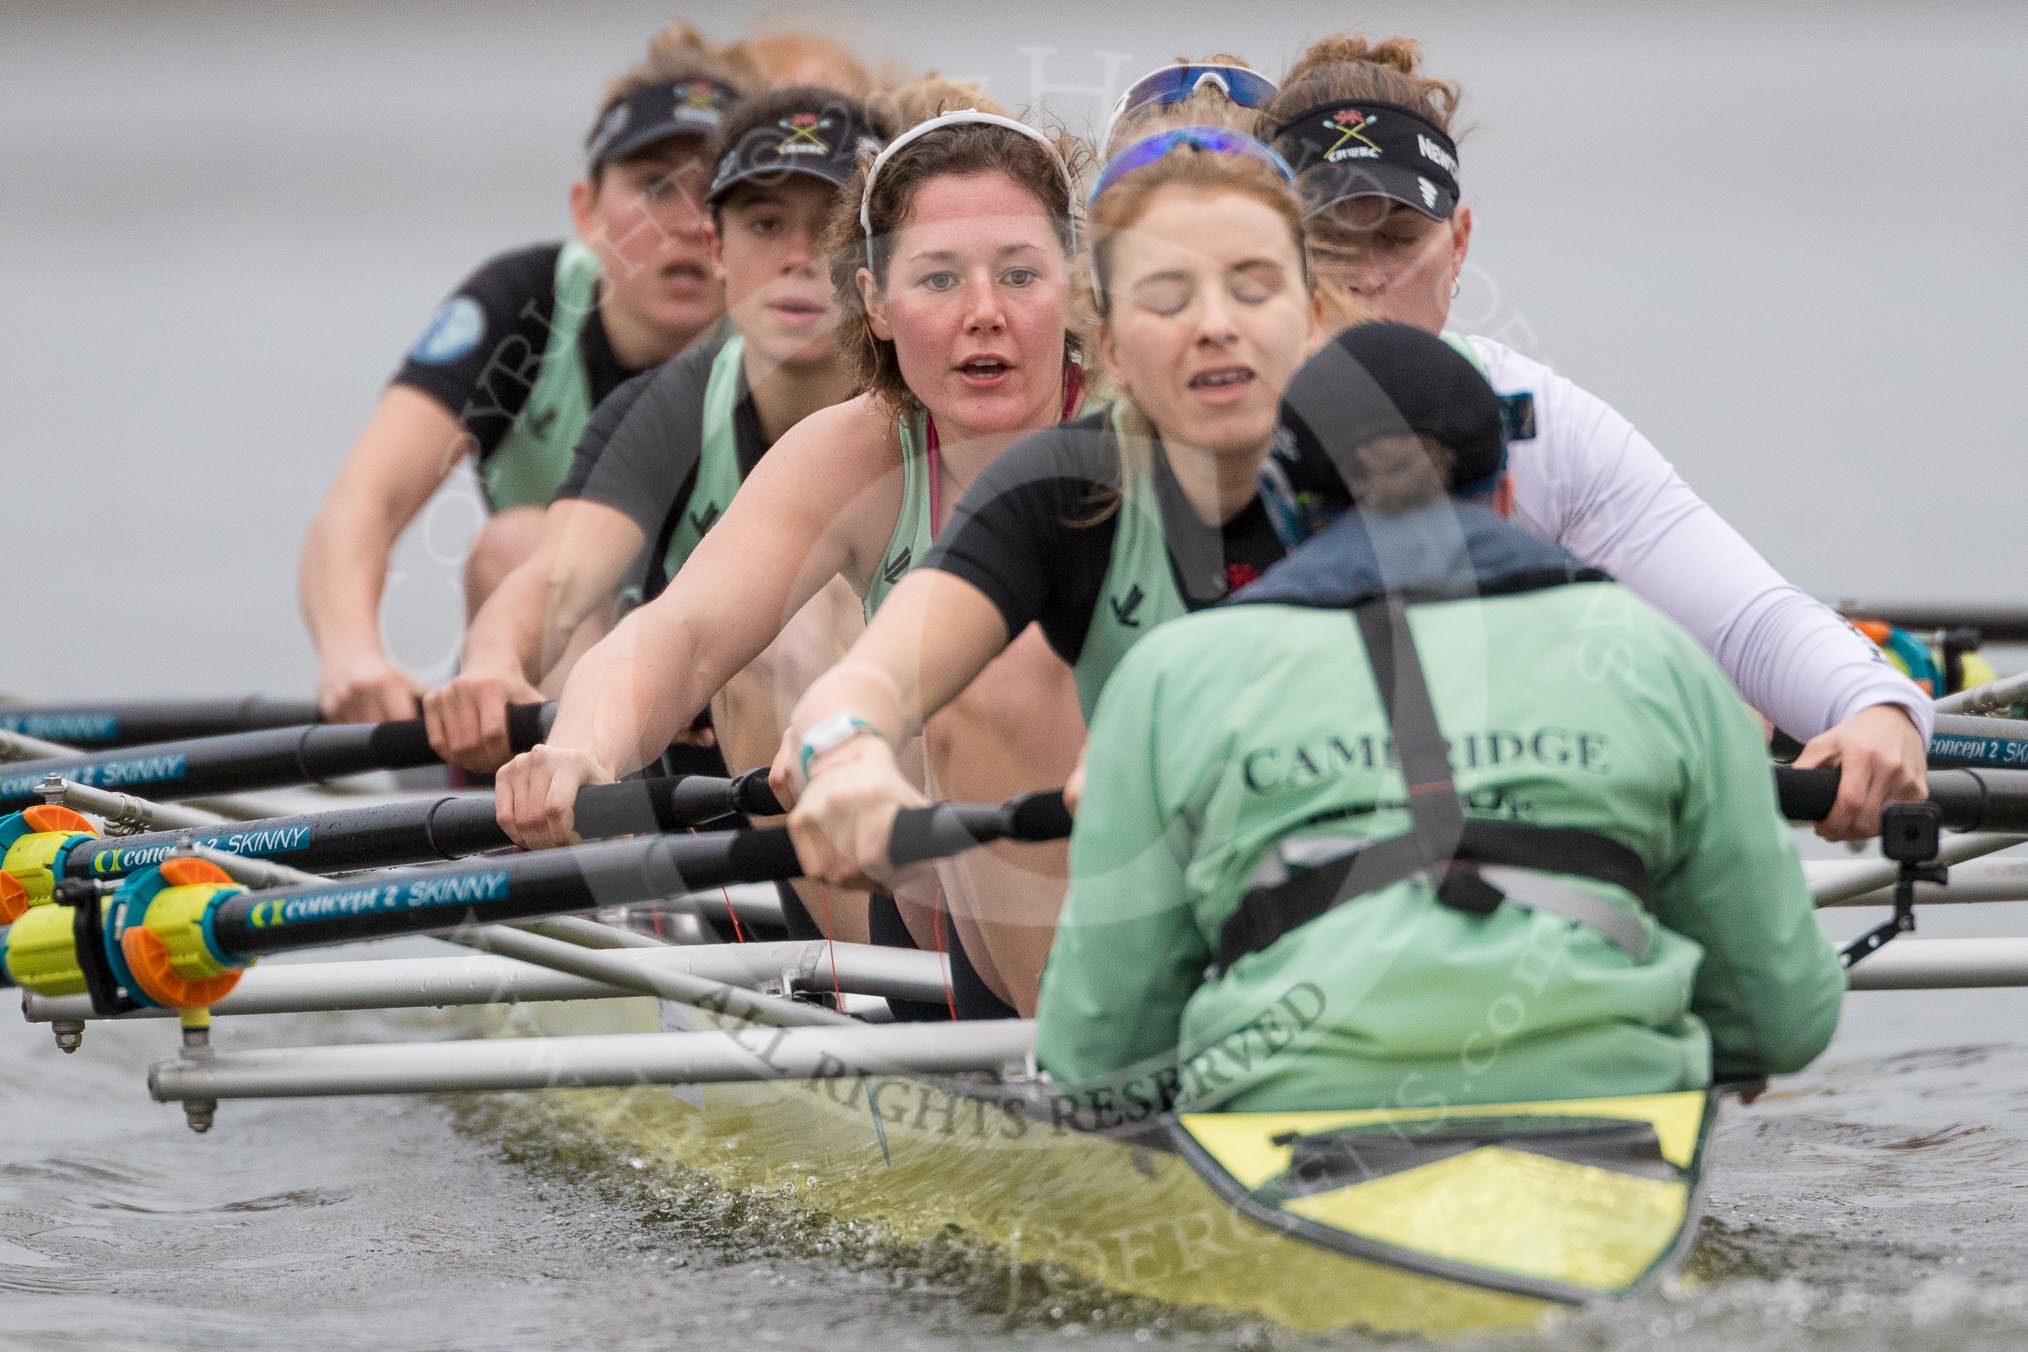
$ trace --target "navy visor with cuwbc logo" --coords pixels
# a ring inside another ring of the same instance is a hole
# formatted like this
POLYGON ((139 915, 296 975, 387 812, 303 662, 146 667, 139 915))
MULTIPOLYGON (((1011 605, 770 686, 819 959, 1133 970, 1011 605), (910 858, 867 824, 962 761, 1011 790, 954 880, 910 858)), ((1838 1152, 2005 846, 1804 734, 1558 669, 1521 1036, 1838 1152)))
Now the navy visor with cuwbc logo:
POLYGON ((1348 198, 1378 196, 1401 202, 1438 221, 1450 218, 1459 200, 1457 147, 1451 137, 1419 111, 1377 101, 1341 100, 1310 108, 1276 129, 1271 141, 1296 171, 1299 192, 1307 212, 1318 212, 1348 198))
POLYGON ((851 181, 862 158, 870 159, 883 145, 880 138, 858 110, 842 99, 814 103, 745 132, 721 153, 706 200, 719 204, 733 188, 745 184, 764 186, 798 174, 816 177, 838 188, 851 181))
POLYGON ((637 91, 607 112, 590 139, 587 149, 589 166, 597 168, 662 140, 679 135, 712 136, 723 126, 727 113, 741 100, 740 92, 728 84, 708 78, 690 77, 657 83, 637 91))

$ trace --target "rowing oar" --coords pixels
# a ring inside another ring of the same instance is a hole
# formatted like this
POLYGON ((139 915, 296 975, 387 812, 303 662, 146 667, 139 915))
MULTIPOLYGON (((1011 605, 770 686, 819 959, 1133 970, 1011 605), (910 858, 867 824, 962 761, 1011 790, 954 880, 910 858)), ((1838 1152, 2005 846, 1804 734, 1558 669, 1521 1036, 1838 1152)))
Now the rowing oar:
POLYGON ((1838 601, 1835 608, 1844 616, 1857 620, 1878 620, 1907 630, 1938 630, 1960 628, 1976 630, 1981 640, 1997 643, 2014 643, 2028 641, 2028 607, 2000 604, 1961 604, 1949 602, 1892 601, 1846 598, 1838 601))
MULTIPOLYGON (((365 771, 402 769, 441 763, 429 744, 423 722, 419 719, 370 724, 314 724, 163 743, 75 757, 52 757, 0 766, 0 812, 13 812, 40 803, 38 784, 52 774, 93 788, 142 789, 150 798, 179 799, 314 783, 365 771)), ((553 717, 554 705, 518 705, 509 707, 509 737, 516 751, 529 749, 543 738, 553 717)))
MULTIPOLYGON (((2028 770, 1953 769, 1933 771, 1927 775, 1928 799, 1940 812, 1940 826, 1954 830, 2028 833, 2028 770)), ((1777 766, 1775 773, 1778 799, 1783 816, 1792 822, 1820 821, 1830 814, 1838 793, 1841 773, 1836 767, 1803 770, 1777 766)))
MULTIPOLYGON (((49 902, 57 885, 71 879, 114 880, 160 863, 182 844, 248 858, 281 860, 298 869, 324 873, 448 861, 507 847, 512 843, 498 825, 492 796, 447 796, 101 839, 83 816, 62 807, 38 806, 0 819, 0 924, 11 923, 30 906, 49 902)), ((579 835, 594 839, 707 825, 741 812, 767 816, 782 810, 768 787, 765 767, 737 777, 678 776, 587 787, 579 793, 574 810, 579 835)))
MULTIPOLYGON (((1960 769, 1934 772, 1927 776, 1929 797, 1922 802, 1889 804, 1881 813, 1881 851, 1886 860, 1830 884, 1811 887, 1817 905, 1835 904, 1891 884, 1894 916, 1842 948, 1841 957, 1848 968, 1875 953, 1893 938, 1916 930, 1914 907, 1917 883, 1944 884, 1952 865, 2019 843, 2019 833, 2028 830, 2028 772, 1960 769), (1946 827, 1968 832, 1998 832, 1954 836, 1946 843, 1940 833, 1946 827)), ((1820 820, 1829 813, 1838 793, 1841 772, 1835 769, 1781 769, 1776 769, 1778 795, 1784 815, 1791 820, 1820 820)))
POLYGON ((316 702, 253 695, 239 698, 129 700, 76 704, 8 704, 0 709, 0 729, 83 748, 113 748, 307 724, 321 721, 316 702))
MULTIPOLYGON (((1926 749, 1927 766, 1932 769, 1975 767, 2002 769, 2028 769, 2028 721, 1940 712, 1945 706, 1940 703, 1934 719, 1934 729, 1926 749)), ((1804 744, 1777 729, 1770 749, 1779 760, 1792 760, 1799 755, 1804 744)))
MULTIPOLYGON (((230 991, 245 968, 259 956, 304 948, 599 909, 741 882, 789 879, 803 872, 786 829, 774 829, 607 841, 384 877, 249 891, 208 860, 173 857, 125 878, 109 898, 89 893, 73 906, 59 888, 55 904, 32 907, 0 937, 0 985, 19 985, 44 995, 88 994, 103 1017, 150 1005, 190 1010, 206 1008, 230 991)), ((900 812, 894 825, 889 856, 901 866, 999 840, 1047 841, 1068 835, 1071 821, 1059 794, 1048 792, 993 805, 945 804, 900 812)))
POLYGON ((1959 768, 2028 769, 2028 721, 1993 717, 1939 713, 1934 716, 1935 728, 1928 746, 1928 763, 1931 768, 1959 768))

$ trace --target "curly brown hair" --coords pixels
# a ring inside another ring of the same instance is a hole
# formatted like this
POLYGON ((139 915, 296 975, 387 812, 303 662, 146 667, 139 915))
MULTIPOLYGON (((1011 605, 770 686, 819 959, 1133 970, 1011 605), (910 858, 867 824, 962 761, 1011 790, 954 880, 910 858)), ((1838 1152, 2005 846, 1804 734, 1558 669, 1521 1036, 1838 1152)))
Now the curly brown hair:
POLYGON ((1373 42, 1358 34, 1340 33, 1311 44, 1288 71, 1276 95, 1261 112, 1257 134, 1266 140, 1309 109, 1341 100, 1364 100, 1387 103, 1417 111, 1456 140, 1452 125, 1461 96, 1460 85, 1421 74, 1422 48, 1415 40, 1399 36, 1373 42))

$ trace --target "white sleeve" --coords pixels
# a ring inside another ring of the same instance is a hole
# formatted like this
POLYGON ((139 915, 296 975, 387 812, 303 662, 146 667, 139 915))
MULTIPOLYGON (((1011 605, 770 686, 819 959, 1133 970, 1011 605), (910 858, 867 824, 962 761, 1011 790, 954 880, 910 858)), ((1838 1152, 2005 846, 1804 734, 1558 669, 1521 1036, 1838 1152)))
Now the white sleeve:
POLYGON ((1933 702, 1833 611, 1790 584, 1680 478, 1674 468, 1632 424, 1601 399, 1497 342, 1474 336, 1493 384, 1501 392, 1533 394, 1538 436, 1515 444, 1509 454, 1518 524, 1609 573, 1683 627, 1714 657, 1749 703, 1790 735, 1805 741, 1868 707, 1886 703, 1906 710, 1926 740, 1933 729, 1933 702))

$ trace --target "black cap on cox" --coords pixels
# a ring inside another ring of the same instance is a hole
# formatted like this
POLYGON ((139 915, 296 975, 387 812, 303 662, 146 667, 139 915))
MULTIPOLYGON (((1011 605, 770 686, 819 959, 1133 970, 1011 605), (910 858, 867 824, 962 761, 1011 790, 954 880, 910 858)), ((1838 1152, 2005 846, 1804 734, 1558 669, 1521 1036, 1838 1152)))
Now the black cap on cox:
POLYGON ((1281 405, 1282 436, 1274 456, 1274 469, 1299 501, 1322 508, 1344 508, 1352 499, 1338 464, 1363 445, 1388 436, 1427 435, 1451 451, 1452 462, 1445 486, 1453 496, 1473 496, 1493 489, 1506 465, 1506 438, 1499 399, 1474 363, 1441 338, 1400 322, 1374 322, 1347 328, 1306 362, 1291 381, 1281 405))
POLYGON ((775 184, 792 175, 810 175, 836 187, 852 181, 860 156, 871 157, 883 145, 880 135, 844 96, 813 89, 808 103, 784 111, 782 115, 745 130, 734 143, 722 147, 707 196, 708 203, 718 206, 733 189, 744 184, 775 184))

